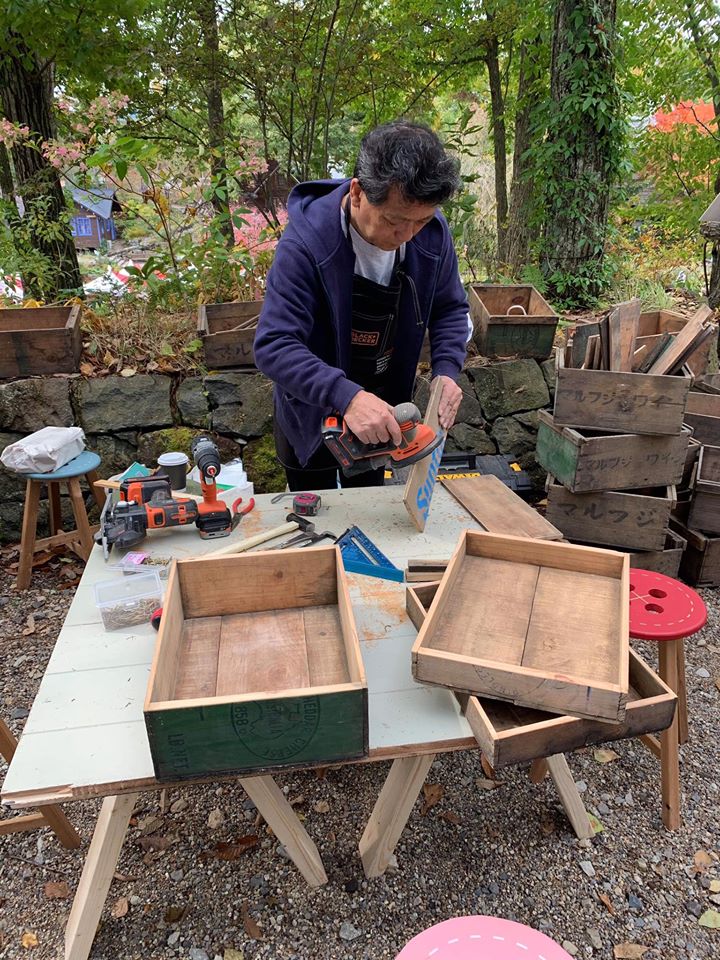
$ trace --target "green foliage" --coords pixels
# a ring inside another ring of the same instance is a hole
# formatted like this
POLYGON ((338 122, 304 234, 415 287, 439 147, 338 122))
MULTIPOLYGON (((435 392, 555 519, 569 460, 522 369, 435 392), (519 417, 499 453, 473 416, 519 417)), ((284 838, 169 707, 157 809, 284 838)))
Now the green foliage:
POLYGON ((266 435, 259 440, 249 442, 243 452, 243 461, 248 474, 253 480, 255 493, 272 493, 285 491, 286 479, 285 473, 277 459, 273 435, 266 435))
POLYGON ((74 295, 76 291, 62 289, 62 270, 57 258, 50 256, 37 246, 37 240, 50 244, 61 240, 65 231, 69 230, 70 210, 64 210, 58 215, 51 198, 43 195, 25 200, 24 216, 20 217, 14 202, 0 199, 0 262, 4 274, 10 277, 17 275, 24 278, 26 287, 31 284, 38 297, 44 300, 54 300, 74 295))

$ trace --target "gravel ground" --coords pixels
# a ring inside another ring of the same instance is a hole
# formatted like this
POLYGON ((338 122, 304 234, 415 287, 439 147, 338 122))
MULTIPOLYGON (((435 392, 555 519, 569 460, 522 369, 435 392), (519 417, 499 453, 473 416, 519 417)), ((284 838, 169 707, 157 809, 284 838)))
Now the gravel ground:
MULTIPOLYGON (((313 960, 392 958, 417 932, 453 915, 484 913, 513 919, 545 931, 575 957, 642 957, 646 960, 695 960, 720 957, 720 931, 698 923, 707 910, 720 912, 719 742, 720 672, 720 605, 717 592, 705 590, 711 618, 706 629, 687 645, 691 742, 681 751, 685 826, 677 833, 666 832, 661 825, 658 763, 638 742, 612 744, 618 758, 600 763, 593 749, 577 752, 569 761, 586 803, 605 828, 591 841, 578 841, 571 832, 549 781, 533 787, 524 769, 503 770, 495 787, 487 782, 476 753, 447 755, 435 763, 426 783, 433 786, 424 811, 418 802, 396 851, 397 861, 383 878, 367 881, 355 848, 389 764, 278 777, 319 848, 330 880, 323 889, 309 890, 240 789, 229 783, 140 795, 91 954, 92 960, 290 958, 313 960), (613 951, 620 944, 643 945, 643 949, 613 951)), ((0 958, 61 958, 64 927, 98 810, 99 802, 78 802, 65 808, 84 841, 80 851, 65 851, 48 830, 0 837, 0 958)), ((58 562, 35 572, 32 590, 16 595, 7 569, 14 556, 5 550, 0 563, 0 713, 19 736, 73 592, 73 569, 58 562)))

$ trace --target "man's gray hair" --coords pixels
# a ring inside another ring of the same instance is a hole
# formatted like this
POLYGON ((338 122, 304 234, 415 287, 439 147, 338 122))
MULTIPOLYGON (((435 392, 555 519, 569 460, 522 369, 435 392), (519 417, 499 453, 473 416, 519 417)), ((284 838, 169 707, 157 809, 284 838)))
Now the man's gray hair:
POLYGON ((444 146, 436 134, 426 125, 397 120, 374 128, 362 140, 356 163, 354 174, 371 204, 385 203, 391 186, 396 186, 406 201, 428 204, 442 204, 460 189, 459 161, 446 153, 444 146))

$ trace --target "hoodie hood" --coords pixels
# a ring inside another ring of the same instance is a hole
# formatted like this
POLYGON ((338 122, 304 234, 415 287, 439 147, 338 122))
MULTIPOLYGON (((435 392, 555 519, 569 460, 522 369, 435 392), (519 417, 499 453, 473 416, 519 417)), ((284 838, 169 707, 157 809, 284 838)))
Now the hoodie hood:
POLYGON ((339 180, 321 180, 302 183, 293 188, 288 199, 289 224, 286 232, 293 234, 310 250, 316 261, 320 263, 335 253, 339 244, 345 242, 345 237, 342 231, 340 216, 340 206, 344 197, 349 193, 351 179, 339 180), (332 229, 333 223, 337 229, 332 229))

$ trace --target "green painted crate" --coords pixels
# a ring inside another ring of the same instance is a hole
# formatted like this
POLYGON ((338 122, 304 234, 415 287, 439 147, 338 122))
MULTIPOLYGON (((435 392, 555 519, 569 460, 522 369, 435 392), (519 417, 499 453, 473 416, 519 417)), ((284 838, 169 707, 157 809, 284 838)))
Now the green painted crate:
POLYGON ((218 774, 240 774, 303 767, 360 758, 368 753, 367 687, 339 548, 331 547, 176 561, 171 571, 145 705, 145 720, 157 780, 172 781, 218 774))
POLYGON ((473 338, 481 355, 490 358, 503 358, 516 357, 546 359, 551 355, 558 319, 555 312, 532 285, 471 284, 468 293, 470 312, 475 329, 473 338))

